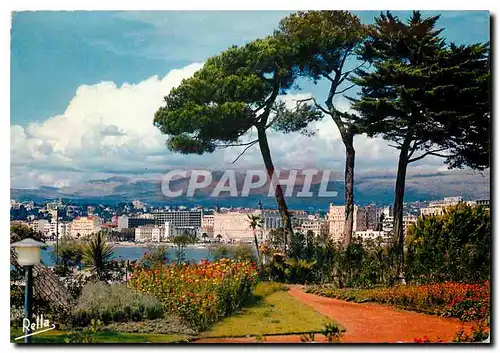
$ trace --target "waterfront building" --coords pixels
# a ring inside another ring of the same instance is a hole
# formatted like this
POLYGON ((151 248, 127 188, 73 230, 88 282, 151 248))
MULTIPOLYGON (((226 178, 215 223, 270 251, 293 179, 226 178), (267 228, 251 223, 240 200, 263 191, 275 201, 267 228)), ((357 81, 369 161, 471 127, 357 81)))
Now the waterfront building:
MULTIPOLYGON (((250 226, 249 215, 256 214, 261 214, 261 210, 238 210, 240 211, 218 212, 214 212, 214 218, 213 233, 216 238, 219 234, 224 239, 240 242, 249 242, 253 241, 253 232, 250 226)), ((261 229, 257 229, 257 235, 261 233, 261 229)))
POLYGON ((148 225, 144 226, 138 226, 135 230, 135 242, 166 242, 168 237, 166 233, 171 231, 171 228, 167 226, 148 225))
POLYGON ((103 221, 100 217, 96 216, 88 216, 86 217, 77 217, 71 224, 70 236, 74 238, 84 236, 88 236, 95 233, 99 232, 103 223, 103 221))
POLYGON ((212 214, 208 215, 203 215, 202 222, 201 232, 204 233, 205 233, 209 236, 207 237, 213 238, 214 236, 214 215, 212 214))
POLYGON ((201 228, 202 226, 203 210, 172 210, 170 211, 153 213, 153 217, 156 225, 164 225, 166 221, 176 227, 192 227, 201 228))

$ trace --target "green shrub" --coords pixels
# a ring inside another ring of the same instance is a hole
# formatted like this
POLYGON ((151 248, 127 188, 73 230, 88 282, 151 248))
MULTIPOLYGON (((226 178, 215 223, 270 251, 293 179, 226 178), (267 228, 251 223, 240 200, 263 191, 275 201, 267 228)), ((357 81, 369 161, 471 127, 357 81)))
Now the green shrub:
POLYGON ((88 284, 84 287, 72 314, 73 325, 78 326, 86 326, 93 320, 99 320, 105 323, 111 322, 140 321, 146 319, 155 319, 163 316, 163 306, 153 295, 141 293, 122 284, 114 284, 110 285, 100 282, 94 282, 88 284))
POLYGON ((210 255, 215 262, 223 258, 232 259, 236 261, 243 262, 247 261, 250 262, 255 262, 254 250, 251 245, 246 244, 230 245, 218 244, 209 247, 210 255))
POLYGON ((491 251, 491 217, 489 209, 461 204, 446 209, 443 215, 420 217, 417 222, 409 228, 407 240, 407 254, 405 264, 405 273, 408 280, 417 283, 429 283, 450 281, 466 283, 473 283, 490 279, 491 251))

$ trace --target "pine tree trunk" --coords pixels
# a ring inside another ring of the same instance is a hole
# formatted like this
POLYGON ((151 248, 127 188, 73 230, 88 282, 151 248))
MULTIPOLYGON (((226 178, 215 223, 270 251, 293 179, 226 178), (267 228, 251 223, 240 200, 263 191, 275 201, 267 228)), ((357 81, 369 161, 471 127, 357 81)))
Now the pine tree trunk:
POLYGON ((398 247, 398 255, 399 259, 397 269, 398 275, 403 271, 404 265, 404 238, 403 215, 403 209, 406 175, 408 164, 408 153, 410 142, 408 138, 404 142, 401 148, 399 158, 397 176, 395 189, 394 212, 394 225, 393 229, 394 235, 394 240, 398 247))
MULTIPOLYGON (((285 235, 285 251, 288 244, 288 239, 291 239, 293 232, 291 220, 285 200, 283 192, 281 185, 278 182, 275 189, 275 196, 276 200, 283 222, 283 227, 285 235)), ((259 145, 263 159, 266 170, 271 181, 275 175, 274 171, 275 169, 272 160, 269 146, 266 134, 265 129, 261 127, 257 128, 258 133, 258 137, 259 145)))
POLYGON ((343 136, 343 140, 345 147, 346 158, 345 163, 345 212, 344 239, 344 243, 346 246, 351 242, 352 238, 353 229, 354 213, 354 177, 355 155, 355 151, 353 145, 353 137, 354 137, 352 133, 348 133, 343 136))

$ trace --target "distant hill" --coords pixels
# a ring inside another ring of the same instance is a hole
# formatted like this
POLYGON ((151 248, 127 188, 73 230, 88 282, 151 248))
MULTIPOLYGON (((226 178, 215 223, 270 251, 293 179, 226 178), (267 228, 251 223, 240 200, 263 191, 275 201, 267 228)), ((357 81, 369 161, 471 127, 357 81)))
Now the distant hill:
MULTIPOLYGON (((161 179, 134 179, 120 176, 99 180, 90 180, 84 183, 60 188, 44 186, 34 189, 11 189, 11 198, 21 200, 32 200, 40 202, 60 198, 68 199, 75 203, 84 202, 94 202, 110 204, 126 201, 139 200, 152 204, 191 205, 215 206, 218 202, 221 206, 246 207, 255 207, 259 200, 266 207, 275 207, 275 201, 273 196, 267 196, 268 187, 264 186, 247 197, 229 197, 229 195, 214 198, 209 195, 224 172, 213 172, 214 180, 207 189, 196 192, 194 197, 190 198, 183 196, 175 198, 168 198, 161 193, 161 179)), ((460 195, 466 200, 473 199, 489 199, 490 189, 490 176, 489 171, 481 173, 465 170, 426 173, 418 172, 408 173, 405 196, 405 202, 433 200, 440 199, 444 197, 460 195)), ((361 205, 370 203, 389 204, 393 202, 395 174, 380 172, 360 173, 355 175, 355 197, 356 203, 361 205)), ((302 184, 298 182, 292 196, 286 198, 288 204, 291 209, 326 209, 330 203, 344 204, 344 182, 339 180, 330 180, 327 190, 332 191, 338 191, 338 196, 331 198, 322 198, 318 197, 306 198, 296 197, 296 192, 302 190, 302 184)), ((173 181, 172 189, 188 184, 188 180, 181 178, 173 181)), ((244 178, 244 174, 236 172, 236 181, 240 191, 244 178)), ((316 195, 320 185, 318 180, 313 180, 312 191, 316 195)))

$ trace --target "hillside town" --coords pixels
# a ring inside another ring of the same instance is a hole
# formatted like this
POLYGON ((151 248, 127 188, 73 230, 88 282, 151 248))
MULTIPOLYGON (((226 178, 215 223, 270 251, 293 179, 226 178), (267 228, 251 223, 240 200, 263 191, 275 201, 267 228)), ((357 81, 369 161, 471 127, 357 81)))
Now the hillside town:
MULTIPOLYGON (((259 232, 260 239, 265 241, 271 230, 282 228, 282 217, 277 210, 263 209, 259 202, 258 208, 229 208, 225 207, 207 208, 189 208, 181 206, 175 209, 168 207, 154 207, 138 200, 114 207, 99 205, 86 206, 65 204, 60 200, 39 204, 32 201, 21 202, 11 199, 11 222, 27 224, 35 231, 41 233, 50 241, 63 238, 86 240, 93 234, 100 232, 106 233, 111 241, 119 241, 133 243, 168 243, 170 239, 178 235, 186 234, 203 243, 210 243, 214 242, 230 244, 241 243, 253 243, 253 232, 249 224, 249 215, 259 216, 262 220, 262 226, 259 232)), ((345 205, 330 204, 325 213, 310 213, 300 210, 291 210, 294 231, 306 234, 310 232, 317 237, 329 237, 335 241, 342 241, 345 221, 345 205)), ((392 207, 372 204, 361 206, 355 205, 354 212, 353 232, 354 236, 363 240, 381 239, 383 243, 389 242, 394 220, 392 207)), ((443 213, 446 207, 460 204, 489 206, 489 200, 475 200, 465 201, 459 195, 434 201, 413 203, 407 205, 408 212, 403 218, 405 234, 410 225, 414 224, 420 216, 438 215, 443 213)))

